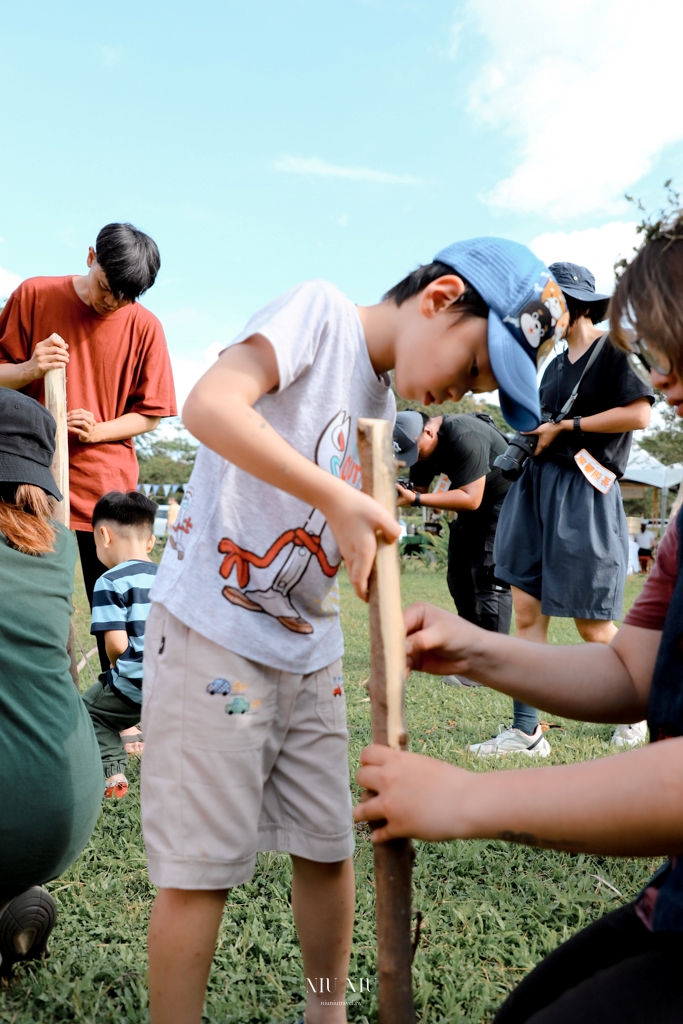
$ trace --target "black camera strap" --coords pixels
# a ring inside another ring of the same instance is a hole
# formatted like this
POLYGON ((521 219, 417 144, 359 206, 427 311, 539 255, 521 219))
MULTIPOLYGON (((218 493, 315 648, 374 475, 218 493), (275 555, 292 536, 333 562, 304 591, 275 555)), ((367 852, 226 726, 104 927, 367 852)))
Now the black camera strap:
POLYGON ((573 389, 571 394, 560 411, 549 421, 556 423, 563 419, 571 409, 577 398, 580 386, 584 378, 598 357, 608 339, 609 335, 606 333, 599 338, 594 347, 579 379, 573 389))

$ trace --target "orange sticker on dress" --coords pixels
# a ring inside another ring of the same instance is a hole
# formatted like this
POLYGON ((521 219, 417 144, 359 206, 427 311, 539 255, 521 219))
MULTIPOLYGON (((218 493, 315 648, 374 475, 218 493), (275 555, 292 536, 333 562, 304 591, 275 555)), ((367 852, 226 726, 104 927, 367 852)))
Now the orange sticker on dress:
POLYGON ((596 459, 594 459, 586 449, 582 449, 574 457, 578 467, 590 484, 603 494, 608 493, 616 479, 616 474, 602 466, 596 459))

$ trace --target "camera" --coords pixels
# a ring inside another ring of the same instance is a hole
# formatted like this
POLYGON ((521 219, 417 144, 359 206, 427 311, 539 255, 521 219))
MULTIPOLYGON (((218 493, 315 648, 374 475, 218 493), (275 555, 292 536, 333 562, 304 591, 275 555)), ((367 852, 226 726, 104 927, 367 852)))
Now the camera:
POLYGON ((403 487, 411 491, 415 490, 414 486, 409 477, 399 476, 396 482, 403 487))
POLYGON ((517 480, 521 475, 526 461, 535 451, 538 441, 538 435, 525 435, 518 432, 511 438, 508 447, 504 453, 496 457, 493 464, 496 468, 500 469, 504 477, 509 480, 517 480))
MULTIPOLYGON (((520 477, 527 459, 534 454, 538 441, 538 435, 534 434, 526 435, 518 432, 510 439, 508 447, 504 453, 495 458, 493 465, 500 470, 506 479, 514 481, 520 477)), ((553 417, 545 412, 542 415, 542 422, 553 422, 553 417)))

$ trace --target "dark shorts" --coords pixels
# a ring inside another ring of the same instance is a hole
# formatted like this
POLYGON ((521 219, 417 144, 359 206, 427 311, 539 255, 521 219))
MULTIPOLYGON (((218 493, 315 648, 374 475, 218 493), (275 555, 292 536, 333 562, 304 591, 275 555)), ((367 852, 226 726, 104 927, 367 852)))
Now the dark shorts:
POLYGON ((495 539, 494 560, 499 578, 540 600, 543 615, 598 620, 620 619, 628 559, 628 532, 619 488, 615 485, 606 495, 597 491, 576 468, 549 461, 536 462, 532 457, 505 497, 495 539))
POLYGON ((579 932, 546 957, 514 990, 495 1016, 493 1024, 679 1024, 683 1019, 683 990, 680 983, 680 965, 683 952, 683 932, 649 932, 636 915, 635 904, 631 903, 608 914, 579 932))

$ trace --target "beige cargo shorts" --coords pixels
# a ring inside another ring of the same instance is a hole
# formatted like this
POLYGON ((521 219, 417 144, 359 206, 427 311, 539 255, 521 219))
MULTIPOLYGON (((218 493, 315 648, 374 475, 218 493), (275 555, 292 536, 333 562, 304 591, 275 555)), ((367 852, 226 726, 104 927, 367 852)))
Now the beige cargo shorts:
POLYGON ((347 750, 348 736, 341 661, 308 675, 279 671, 246 659, 210 641, 181 622, 163 606, 154 602, 146 624, 142 724, 145 738, 141 796, 143 830, 151 882, 160 887, 186 889, 221 889, 241 884, 252 878, 257 851, 279 850, 318 862, 338 862, 353 854, 354 839, 347 750))

